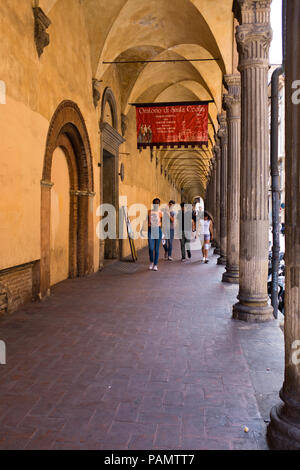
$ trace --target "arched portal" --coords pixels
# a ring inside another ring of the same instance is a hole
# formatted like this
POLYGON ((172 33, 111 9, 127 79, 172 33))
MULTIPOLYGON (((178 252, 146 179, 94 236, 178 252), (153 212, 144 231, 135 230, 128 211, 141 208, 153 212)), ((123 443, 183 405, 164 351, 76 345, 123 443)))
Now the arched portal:
MULTIPOLYGON (((70 101, 64 101, 58 107, 51 121, 48 133, 41 184, 41 280, 40 289, 42 297, 49 292, 51 283, 51 242, 53 248, 53 231, 55 224, 51 217, 57 217, 56 208, 51 206, 51 199, 54 204, 55 194, 51 194, 53 185, 52 176, 53 160, 57 158, 59 153, 61 159, 63 151, 67 164, 69 176, 69 210, 63 209, 69 218, 68 230, 69 234, 68 247, 68 277, 83 276, 93 270, 93 212, 92 208, 93 188, 92 158, 87 130, 81 113, 77 105, 70 101), (59 147, 60 152, 56 151, 59 147)), ((52 271, 57 271, 59 267, 56 262, 56 266, 52 271)), ((62 270, 66 268, 62 265, 62 270)))
MULTIPOLYGON (((100 186, 102 189, 101 200, 103 204, 111 204, 115 208, 117 216, 117 234, 118 232, 119 193, 119 146, 125 141, 118 131, 117 105, 112 91, 109 87, 105 89, 102 100, 100 126, 101 134, 101 164, 102 168, 100 186)), ((106 240, 100 240, 100 263, 105 259, 110 259, 121 258, 122 254, 121 240, 107 238, 106 240)))
POLYGON ((67 159, 65 153, 61 147, 57 147, 53 153, 52 172, 52 180, 53 186, 51 192, 51 211, 50 254, 50 286, 68 278, 70 273, 69 258, 70 209, 70 180, 67 159))

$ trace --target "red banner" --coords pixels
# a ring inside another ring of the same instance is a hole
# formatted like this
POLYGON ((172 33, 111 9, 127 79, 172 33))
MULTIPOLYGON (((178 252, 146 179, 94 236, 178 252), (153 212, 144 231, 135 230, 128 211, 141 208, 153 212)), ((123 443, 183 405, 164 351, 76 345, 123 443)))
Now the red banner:
POLYGON ((208 103, 200 103, 154 104, 148 105, 136 104, 137 139, 138 147, 169 146, 191 145, 195 146, 208 145, 208 103))

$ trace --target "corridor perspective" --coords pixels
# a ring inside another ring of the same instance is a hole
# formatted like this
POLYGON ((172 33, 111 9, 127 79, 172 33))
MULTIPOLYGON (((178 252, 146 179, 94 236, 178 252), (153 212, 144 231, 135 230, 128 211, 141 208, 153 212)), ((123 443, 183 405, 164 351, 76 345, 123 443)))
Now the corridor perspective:
POLYGON ((0 449, 183 449, 300 450, 300 97, 300 6, 298 0, 54 0, 12 0, 0 2, 0 290, 0 449), (280 53, 277 63, 269 53, 275 47, 280 53))

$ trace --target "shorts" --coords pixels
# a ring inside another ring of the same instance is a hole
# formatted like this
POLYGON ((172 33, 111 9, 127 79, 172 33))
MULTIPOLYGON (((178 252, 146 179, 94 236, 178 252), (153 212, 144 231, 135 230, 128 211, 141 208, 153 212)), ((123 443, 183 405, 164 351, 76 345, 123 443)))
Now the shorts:
POLYGON ((210 235, 204 235, 204 241, 206 242, 210 242, 210 235))

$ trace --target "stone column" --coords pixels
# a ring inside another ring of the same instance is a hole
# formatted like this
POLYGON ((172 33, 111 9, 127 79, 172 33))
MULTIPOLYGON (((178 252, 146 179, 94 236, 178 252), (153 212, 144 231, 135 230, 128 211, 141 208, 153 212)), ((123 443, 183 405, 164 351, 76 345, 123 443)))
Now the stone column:
POLYGON ((219 145, 219 141, 216 137, 216 144, 214 148, 216 164, 216 208, 214 230, 214 235, 216 247, 213 254, 220 255, 220 191, 221 169, 221 149, 219 145))
POLYGON ((285 253, 286 273, 285 296, 285 322, 284 326, 285 346, 285 374, 284 383, 280 393, 283 403, 272 409, 271 414, 271 422, 268 429, 268 435, 270 444, 273 448, 285 450, 300 450, 300 177, 300 114, 299 93, 295 96, 295 87, 294 82, 300 79, 300 32, 299 28, 300 18, 300 0, 288 0, 287 5, 287 54, 285 68, 286 94, 286 182, 285 231, 285 253))
POLYGON ((210 166, 209 185, 209 209, 208 209, 211 214, 213 214, 214 210, 214 169, 213 162, 211 159, 210 166))
POLYGON ((226 85, 228 89, 228 94, 224 96, 224 101, 227 112, 228 140, 228 170, 227 193, 227 258, 226 271, 223 275, 223 282, 239 284, 239 247, 240 207, 240 144, 241 122, 241 109, 240 94, 241 90, 240 83, 240 74, 233 75, 227 75, 224 77, 226 85))
MULTIPOLYGON (((211 181, 212 189, 212 206, 211 213, 214 220, 215 222, 216 212, 216 165, 215 154, 214 156, 211 163, 212 165, 212 183, 211 181)), ((214 247, 215 245, 215 240, 213 243, 214 247)))
POLYGON ((212 206, 211 193, 211 174, 209 174, 208 177, 208 181, 206 190, 205 205, 208 211, 211 211, 212 206))
POLYGON ((218 132, 218 136, 220 140, 221 144, 221 166, 220 189, 220 256, 217 261, 217 264, 226 265, 227 241, 227 158, 228 148, 227 141, 228 143, 227 126, 226 114, 227 113, 223 112, 218 115, 218 119, 220 127, 218 132))
POLYGON ((239 55, 239 64, 238 68, 241 73, 241 176, 240 223, 240 278, 238 302, 233 308, 233 318, 241 320, 259 322, 273 319, 272 309, 268 302, 267 284, 268 270, 268 230, 269 226, 268 209, 268 177, 269 143, 268 100, 268 78, 269 48, 272 35, 270 24, 270 6, 271 0, 234 0, 234 12, 240 24, 237 28, 236 37, 239 55))
POLYGON ((205 202, 205 210, 209 211, 210 213, 212 210, 213 203, 212 198, 212 175, 211 170, 207 177, 208 179, 208 181, 206 189, 205 202))

